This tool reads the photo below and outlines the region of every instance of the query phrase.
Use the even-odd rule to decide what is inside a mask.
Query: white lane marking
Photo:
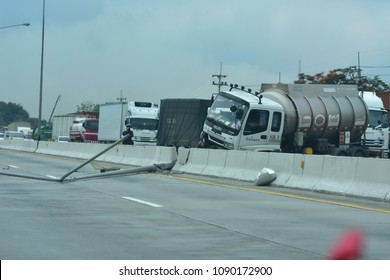
[[[160,205],[149,202],[145,201],[130,197],[122,197],[122,198],[136,202],[150,206],[155,207],[163,207]]]
[[[18,169],[19,167],[12,165],[8,165],[8,167]]]

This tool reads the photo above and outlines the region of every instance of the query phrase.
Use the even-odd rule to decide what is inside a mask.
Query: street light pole
[[[42,24],[42,32],[41,51],[41,57],[40,76],[40,82],[39,101],[39,106],[38,125],[37,145],[38,147],[39,143],[41,136],[42,113],[42,99],[43,79],[43,68],[44,48],[44,37],[45,17],[45,0],[43,0],[43,5]]]
[[[26,26],[27,27],[31,24],[29,23],[22,23],[20,24],[19,24],[7,26],[0,27],[0,29],[10,28],[20,26]]]

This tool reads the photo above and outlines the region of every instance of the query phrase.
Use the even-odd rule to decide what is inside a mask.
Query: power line
[[[361,66],[361,68],[390,68],[390,66]]]

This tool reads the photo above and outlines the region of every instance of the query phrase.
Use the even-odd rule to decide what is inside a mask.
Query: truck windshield
[[[131,118],[130,120],[130,124],[132,129],[136,129],[153,130],[157,130],[158,128],[158,120],[154,119],[140,118]]]
[[[237,131],[240,129],[241,123],[245,116],[249,106],[247,105],[245,101],[235,98],[227,96],[227,94],[219,94],[214,101],[208,113],[207,118],[211,122],[225,126],[233,129]]]
[[[369,122],[368,126],[371,127],[376,127],[387,128],[388,126],[388,112],[384,111],[374,110],[369,110]]]
[[[96,120],[88,120],[84,122],[83,125],[84,128],[89,131],[98,131],[98,121]]]

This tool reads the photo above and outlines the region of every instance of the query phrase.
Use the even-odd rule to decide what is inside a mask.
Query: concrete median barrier
[[[180,147],[177,152],[177,161],[172,170],[176,172],[186,172],[188,168],[189,164],[188,165],[190,150],[189,148]]]
[[[219,177],[230,178],[244,180],[245,175],[246,171],[245,166],[246,161],[248,152],[244,151],[235,150],[231,150],[226,153],[226,159],[225,164],[222,170],[217,174],[215,174]],[[254,179],[254,177],[253,177],[248,180]]]
[[[257,175],[261,172],[262,169],[269,166],[269,163],[270,153],[266,152],[262,153],[263,152],[247,152],[245,164],[245,171],[242,175],[242,180],[254,181],[255,180]]]
[[[272,184],[276,185],[285,186],[287,182],[294,173],[297,177],[301,175],[301,171],[300,164],[302,157],[302,155],[287,154],[281,153],[269,153],[268,166],[266,166],[276,172],[276,178]]]
[[[177,155],[176,148],[174,147],[166,147],[156,146],[155,153],[153,161],[153,163],[163,163],[161,164],[167,163],[171,163],[177,161]]]
[[[0,140],[0,148],[13,150],[17,150],[22,151],[31,152],[35,151],[37,143],[38,142],[32,141],[28,141],[21,139],[2,139],[4,140]]]
[[[186,170],[186,172],[196,174],[202,174],[203,171],[206,167],[208,163],[210,150],[208,149],[203,149],[191,148],[189,153],[189,157],[187,162],[188,166]]]
[[[100,151],[104,149],[104,147],[100,145],[87,143],[64,143],[45,141],[40,141],[38,148],[35,152],[38,153],[53,155],[70,157],[77,158],[86,159],[96,154]]]
[[[287,181],[284,186],[301,189],[314,190],[315,185],[320,181],[322,175],[323,163],[323,156],[315,155],[303,155],[300,157],[294,157],[294,162],[291,175]]]
[[[344,195],[348,194],[350,188],[353,183],[356,176],[357,162],[359,158],[353,157],[344,157],[324,156],[323,159],[322,173],[320,179],[315,186],[314,190]]]
[[[148,165],[153,164],[153,162],[156,150],[156,146],[142,146],[124,145],[124,156],[121,162],[121,163],[126,164],[138,166],[144,166]]]
[[[226,163],[226,159],[228,151],[226,150],[209,150],[208,159],[207,163],[204,169],[203,169],[201,173],[202,175],[215,176],[221,177],[224,171],[224,170]]]
[[[342,195],[373,198],[382,200],[390,201],[390,160],[386,159],[343,157],[338,157],[319,155],[311,155],[257,152],[230,150],[215,150],[191,148],[182,148],[151,146],[118,145],[112,148],[97,158],[97,160],[139,166],[144,166],[162,163],[171,163],[176,162],[172,169],[173,171],[249,181],[253,182],[259,172],[264,168],[269,168],[276,172],[276,178],[270,186],[281,186],[321,192],[334,193]],[[110,144],[84,143],[62,143],[41,141],[38,147],[36,141],[9,140],[0,140],[0,149],[7,149],[85,159],[89,159],[110,147]]]
[[[367,197],[383,200],[390,201],[390,160],[386,159],[377,159],[361,158],[357,158],[357,165],[356,172],[353,183],[347,191],[349,195]]]

